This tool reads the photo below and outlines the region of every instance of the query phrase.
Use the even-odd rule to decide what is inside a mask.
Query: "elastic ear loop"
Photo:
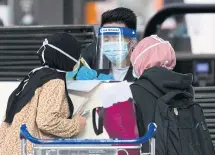
[[[151,35],[150,37],[160,42],[164,42],[164,40],[156,35]]]
[[[162,66],[162,67],[166,67],[169,62],[166,60]],[[172,50],[173,52],[174,50],[170,43],[167,41],[167,43]]]
[[[77,63],[80,61],[78,61],[74,58],[63,51],[57,47],[53,45],[49,44],[48,45],[48,41],[49,40],[45,39],[42,46],[40,48],[37,52],[38,53],[40,52],[41,48],[45,47],[44,48],[41,55],[42,56],[43,64],[45,64],[45,60],[44,53],[46,49],[45,45],[46,46],[47,45],[54,49],[58,51],[69,58]],[[28,75],[28,80],[27,78],[24,82],[23,88],[15,95],[17,96],[23,91],[29,80],[31,74],[43,68],[51,68],[48,66],[41,66],[43,67],[39,67],[32,70]],[[59,72],[67,72],[62,70],[57,69],[55,69]]]
[[[46,46],[48,44],[48,40],[46,38],[43,42],[43,44],[37,52],[38,54],[42,48],[44,48],[42,52],[41,53],[42,58],[43,62],[44,65],[45,63],[44,51],[46,50],[45,44]]]
[[[55,49],[61,53],[69,58],[75,62],[78,63],[78,60],[77,60],[68,54],[64,52],[64,51],[53,45],[49,44],[46,44],[49,46]]]
[[[134,66],[136,63],[136,62],[140,57],[140,56],[148,50],[154,47],[163,43],[166,43],[171,44],[167,41],[163,41],[158,43],[157,43],[148,47],[139,54],[136,58],[133,64]],[[165,61],[163,65],[161,66],[165,67],[168,63],[168,61]],[[137,76],[135,72],[134,71],[132,72],[133,76]],[[170,46],[171,46],[171,45],[170,44]]]
[[[43,64],[45,64],[45,60],[44,53],[46,49],[45,45],[47,45],[51,47],[52,48],[53,48],[66,56],[77,63],[80,61],[78,61],[74,58],[63,51],[57,47],[53,45],[49,44],[48,45],[48,41],[46,38],[44,42],[43,43],[43,44],[37,52],[38,53],[40,52],[41,48],[45,47],[44,48],[41,55],[42,56]],[[27,78],[24,82],[23,88],[15,95],[17,96],[23,91],[29,80],[30,76],[30,74],[31,74],[43,68],[51,68],[48,66],[41,66],[43,67],[39,67],[32,70],[28,75],[28,80]],[[67,72],[62,70],[57,69],[55,69],[59,72]]]
[[[156,35],[152,35],[149,37],[151,37],[156,40],[160,42],[168,43],[171,49],[174,51],[174,48],[173,50],[171,43],[170,45],[169,41],[165,41],[161,38]]]
[[[41,56],[42,55],[43,64],[45,64],[45,60],[44,53],[46,49],[45,45],[46,47],[46,45],[58,51],[62,54],[74,61],[74,62],[79,63],[79,61],[74,58],[66,53],[64,51],[57,47],[53,45],[49,44],[47,39],[45,39],[42,46],[40,48],[37,52],[38,53],[41,49],[42,48],[44,47],[44,51],[43,49]],[[55,69],[59,72],[67,72],[62,70],[57,69]]]
[[[158,45],[163,43],[164,42],[160,42],[158,43],[157,43],[148,47],[139,54],[136,58],[133,64],[133,65],[137,63],[136,62],[140,57],[141,55],[150,49]]]
[[[46,48],[45,49],[45,45],[46,45],[58,51],[62,54],[66,56],[75,62],[78,63],[78,60],[77,60],[68,54],[64,52],[64,51],[57,47],[53,45],[49,44],[47,39],[44,40],[46,41],[44,41],[42,46],[40,48],[37,53],[39,52],[42,47],[44,47],[44,50],[42,52],[42,57],[45,64],[44,52]]]
[[[41,55],[42,55],[43,65],[45,64],[45,60],[44,53],[46,49],[45,45],[44,47],[43,45],[44,48]]]

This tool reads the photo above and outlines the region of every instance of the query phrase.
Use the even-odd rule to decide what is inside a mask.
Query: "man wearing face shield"
[[[137,22],[137,18],[134,12],[131,10],[127,8],[120,7],[112,10],[109,10],[103,13],[101,19],[101,27],[107,27],[112,28],[117,27],[122,28],[118,34],[119,35],[111,36],[109,33],[109,37],[106,32],[106,38],[100,36],[97,42],[92,43],[91,45],[84,49],[82,53],[82,57],[86,60],[90,67],[96,70],[89,70],[89,68],[83,67],[79,70],[79,71],[76,78],[78,80],[91,80],[95,79],[102,80],[110,80],[114,78],[114,80],[119,80],[117,81],[124,80],[133,81],[134,79],[132,75],[132,68],[129,68],[130,64],[130,62],[127,57],[129,57],[133,47],[135,46],[136,38],[135,39],[133,34],[132,37],[125,35],[124,37],[123,28],[128,28],[129,30],[131,29],[136,33]],[[102,40],[104,41],[104,38],[108,43],[108,37],[111,42],[110,38],[116,37],[115,38],[116,45],[117,44],[122,44],[118,46],[116,47],[122,48],[124,47],[119,47],[119,46],[123,46],[124,42],[128,43],[127,51],[129,51],[128,54],[124,51],[126,59],[122,61],[124,62],[118,63],[113,63],[103,54],[105,53],[99,53],[103,51],[103,46],[101,46]],[[105,48],[112,46],[111,44],[107,45],[107,43]],[[120,38],[120,36],[124,38],[125,39],[119,39],[122,41],[116,40]],[[115,77],[112,76],[112,72],[113,73]],[[122,60],[123,56],[122,57],[119,61]],[[123,75],[125,76],[123,80]],[[119,71],[118,75],[117,71]],[[121,52],[116,52],[119,53]],[[96,72],[94,71],[97,70]]]
[[[98,50],[97,60],[98,64],[97,65],[100,70],[98,71],[105,74],[109,74],[113,76],[113,79],[119,81],[123,81],[124,79],[128,80],[132,80],[134,78],[131,76],[129,76],[130,60],[130,56],[132,51],[136,44],[136,31],[128,28],[120,27],[102,27],[99,29],[98,40],[98,46],[97,50]]]

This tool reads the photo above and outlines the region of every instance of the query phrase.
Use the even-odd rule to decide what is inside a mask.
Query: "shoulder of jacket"
[[[65,86],[65,84],[64,80],[60,79],[53,79],[45,83],[42,87],[45,88],[43,87],[47,87],[54,86],[52,87],[61,85]]]

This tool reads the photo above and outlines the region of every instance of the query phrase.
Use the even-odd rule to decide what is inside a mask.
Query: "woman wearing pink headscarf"
[[[175,67],[176,63],[176,58],[174,49],[172,47],[168,41],[164,41],[164,40],[155,35],[152,35],[152,36],[145,38],[137,45],[133,52],[131,56],[131,62],[133,66],[134,70],[133,71],[133,75],[137,78],[141,76],[144,71],[152,67],[164,67],[170,70],[171,70]]]
[[[172,71],[176,64],[176,59],[175,52],[169,42],[162,39],[155,35],[142,39],[135,48],[131,56],[131,62],[133,66],[133,76],[137,78],[137,79],[130,87],[135,101],[139,111],[140,111],[141,115],[137,116],[138,122],[138,128],[141,137],[147,129],[147,125],[151,122],[155,122],[154,118],[155,114],[155,107],[157,99],[166,94],[170,92],[177,91],[181,91],[190,94],[191,99],[193,97],[193,93],[191,83],[192,85],[192,74],[182,74]],[[160,150],[162,144],[158,137],[160,136],[156,135],[156,152],[163,152],[163,150]],[[149,147],[145,143],[143,146],[144,153]],[[158,134],[159,134],[159,126],[158,128]]]

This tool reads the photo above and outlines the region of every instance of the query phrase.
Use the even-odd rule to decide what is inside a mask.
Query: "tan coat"
[[[65,85],[64,81],[59,79],[54,79],[56,80],[51,80],[35,91],[35,94],[30,101],[20,112],[16,114],[13,121],[11,125],[9,125],[6,123],[2,123],[0,127],[0,155],[20,155],[21,153],[19,134],[19,129],[21,124],[24,123],[26,124],[30,133],[35,137],[44,139],[44,138],[67,137],[71,137],[79,132],[79,126],[78,117],[74,117],[73,119],[67,119],[70,114],[65,92]],[[28,152],[32,151],[31,144],[28,142],[27,146]]]

